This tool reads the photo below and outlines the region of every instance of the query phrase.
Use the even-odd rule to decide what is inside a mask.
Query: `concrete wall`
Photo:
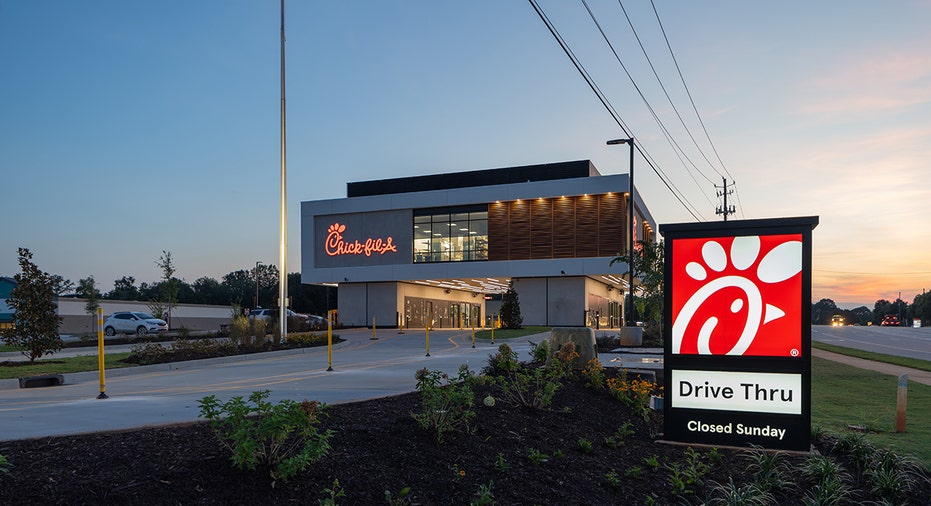
[[[580,326],[585,324],[584,316],[586,301],[584,296],[587,278],[583,277],[562,277],[558,278],[549,278],[549,305],[548,309],[549,319],[548,325],[557,326]]]
[[[173,308],[170,328],[174,330],[182,327],[192,330],[219,330],[220,324],[228,324],[231,320],[231,306],[198,305],[190,304],[179,304]],[[62,320],[58,331],[63,334],[96,333],[96,315],[92,317],[85,312],[86,300],[79,298],[58,298],[58,312]],[[151,312],[146,302],[132,301],[120,301],[100,300],[99,305],[103,308],[104,318],[117,311],[128,311]]]
[[[372,316],[376,317],[376,327],[396,327],[398,315],[404,313],[404,297],[413,297],[479,304],[483,306],[482,315],[484,317],[484,300],[480,295],[474,297],[471,292],[452,290],[448,293],[443,289],[437,287],[408,283],[341,283],[339,287],[339,324],[346,326],[371,326]]]
[[[623,292],[615,289],[608,290],[608,285],[591,278],[582,276],[561,276],[544,278],[514,278],[514,285],[518,295],[524,325],[563,326],[569,327],[586,325],[585,315],[587,310],[598,310],[602,312],[601,326],[607,327],[609,323],[607,312],[607,302],[612,301],[623,304]],[[604,300],[604,307],[591,307],[592,294]]]

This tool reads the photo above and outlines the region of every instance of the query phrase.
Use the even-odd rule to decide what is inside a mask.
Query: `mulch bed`
[[[413,393],[329,407],[322,426],[335,430],[329,454],[300,476],[273,485],[265,472],[236,470],[207,423],[199,423],[77,436],[0,442],[0,452],[12,464],[7,473],[0,473],[0,504],[318,504],[337,479],[344,496],[337,499],[338,504],[385,504],[386,490],[396,498],[401,490],[410,486],[409,504],[438,505],[465,505],[476,499],[479,486],[490,484],[495,504],[643,504],[651,499],[657,504],[703,504],[714,498],[714,482],[744,484],[753,478],[743,451],[697,449],[711,469],[701,484],[678,496],[671,492],[669,465],[687,465],[685,448],[654,441],[663,426],[657,412],[647,421],[634,416],[625,407],[606,394],[572,381],[559,391],[553,404],[556,411],[538,411],[497,402],[492,408],[484,406],[481,399],[490,392],[485,386],[476,387],[476,419],[473,433],[454,433],[441,445],[410,416],[421,409],[419,394]],[[612,449],[603,441],[629,420],[635,432],[624,444]],[[861,475],[847,504],[875,501]],[[798,482],[799,489],[785,491],[776,497],[778,504],[799,504],[808,484]],[[901,504],[931,504],[931,487],[925,486]],[[527,457],[532,448],[550,456],[546,462],[534,463]],[[789,454],[786,461],[796,470],[806,457]],[[580,437],[593,443],[590,453],[580,450]],[[653,470],[645,460],[655,456],[662,466]],[[613,486],[605,475],[614,471],[621,479]],[[495,468],[502,458],[508,469]]]

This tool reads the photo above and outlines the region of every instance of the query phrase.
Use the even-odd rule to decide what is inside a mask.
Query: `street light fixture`
[[[635,148],[634,137],[629,138],[615,139],[607,141],[607,145],[629,144],[630,148],[629,189],[629,215],[628,230],[629,236],[628,251],[629,285],[628,308],[629,312],[625,310],[625,322],[627,326],[635,325],[634,318],[634,302],[633,298],[634,282],[634,204],[635,200],[634,177],[634,152]]]

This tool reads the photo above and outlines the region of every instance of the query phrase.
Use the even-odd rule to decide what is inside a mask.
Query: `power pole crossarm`
[[[733,194],[734,190],[732,189],[728,190],[728,186],[734,186],[734,182],[728,185],[726,178],[722,178],[723,186],[720,187],[715,184],[715,189],[721,188],[721,191],[716,192],[718,197],[723,197],[723,206],[716,207],[716,214],[723,215],[725,222],[729,214],[734,214],[736,211],[734,205],[728,205],[728,195]]]

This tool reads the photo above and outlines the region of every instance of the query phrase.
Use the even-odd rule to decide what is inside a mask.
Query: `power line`
[[[712,163],[708,158],[692,134],[691,130],[686,124],[681,114],[672,99],[667,90],[642,42],[634,25],[621,0],[617,1],[637,41],[643,55],[649,65],[656,80],[663,92],[683,128],[696,148],[712,170],[716,172],[719,177],[724,177]],[[712,180],[708,177],[696,167],[695,167],[704,178],[709,182],[714,184]]]
[[[597,19],[590,8],[586,0],[581,0],[591,19],[614,55],[616,60],[624,71],[634,88],[660,128],[667,140],[675,150],[677,149],[696,170],[699,170],[671,134],[641,90],[620,57],[613,45],[608,38]],[[702,174],[704,178],[713,184],[711,180]],[[686,169],[688,172],[688,166],[686,165]]]
[[[577,70],[615,121],[619,125],[626,136],[632,137],[628,129],[614,108],[571,50],[566,42],[535,0],[528,0],[535,11],[570,59]],[[637,148],[647,163],[673,195],[697,221],[703,221],[683,200],[670,184],[654,163],[647,156],[639,142]]]
[[[727,168],[719,154],[714,143],[698,110],[692,95],[679,65],[672,47],[653,0],[650,1],[657,21],[675,67],[688,97],[693,110],[712,149],[721,167],[725,172],[733,181],[734,178]],[[745,217],[743,211],[743,207],[739,197],[739,192],[736,192],[736,182],[735,185],[735,194],[737,198],[738,206],[741,211],[741,216]]]

